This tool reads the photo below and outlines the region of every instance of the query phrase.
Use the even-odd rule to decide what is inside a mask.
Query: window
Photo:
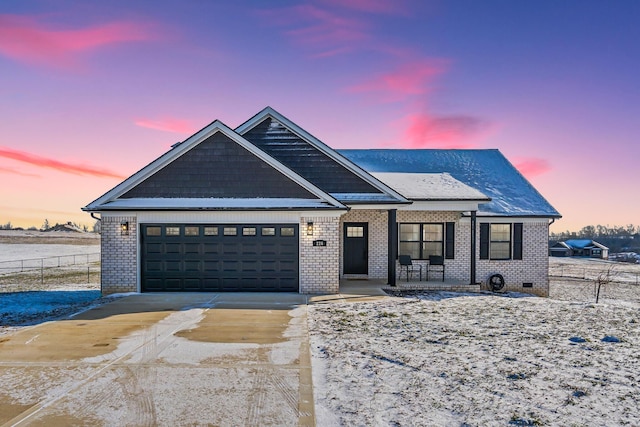
[[[497,260],[506,260],[511,258],[511,224],[490,224],[490,259]]]
[[[430,255],[442,256],[444,247],[444,224],[440,223],[408,224],[400,224],[399,235],[399,254],[404,255],[409,255],[414,259],[428,259]]]
[[[290,237],[295,236],[295,228],[293,227],[282,227],[280,230],[280,235],[286,237]]]
[[[180,227],[167,226],[165,230],[165,235],[168,236],[180,236]]]
[[[160,236],[161,234],[161,227],[155,226],[150,226],[146,227],[147,236]]]
[[[360,238],[364,237],[364,227],[360,226],[348,226],[346,232],[347,237]]]
[[[523,259],[523,223],[512,223],[514,224],[502,223],[493,224],[485,223],[480,223],[480,259],[503,260],[511,260],[509,259],[519,260]]]
[[[224,235],[227,236],[236,236],[237,234],[237,228],[235,227],[224,227],[223,232]]]
[[[186,226],[185,229],[185,236],[199,236],[200,232],[200,230],[198,226]]]
[[[263,227],[261,231],[261,235],[264,236],[275,236],[275,228],[273,227]]]
[[[204,227],[204,235],[207,236],[217,236],[218,234],[218,227],[208,226],[206,227]]]
[[[256,228],[254,227],[243,227],[242,231],[242,235],[245,236],[256,236]]]

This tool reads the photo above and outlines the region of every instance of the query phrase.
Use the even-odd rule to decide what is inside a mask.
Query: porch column
[[[397,217],[397,209],[389,209],[388,212],[388,286],[396,286],[396,261],[398,248],[397,227],[396,219]]]
[[[471,233],[470,268],[470,285],[475,285],[476,281],[476,234],[477,236],[476,230],[477,224],[476,211],[471,211]]]

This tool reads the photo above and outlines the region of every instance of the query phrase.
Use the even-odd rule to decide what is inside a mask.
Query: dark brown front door
[[[344,267],[344,274],[368,274],[368,223],[344,223],[344,252],[343,257]]]

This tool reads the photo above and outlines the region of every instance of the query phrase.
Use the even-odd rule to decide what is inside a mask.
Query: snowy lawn
[[[22,292],[0,293],[0,335],[10,332],[21,327],[72,314],[104,302],[101,298],[100,290],[49,290],[47,291],[32,291]]]
[[[319,304],[309,307],[309,316],[318,425],[413,425],[436,426],[547,425],[570,426],[640,425],[640,306],[565,301],[514,294],[458,294],[439,292],[368,302]]]

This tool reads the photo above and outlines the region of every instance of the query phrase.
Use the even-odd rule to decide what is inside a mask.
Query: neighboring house
[[[397,281],[397,254],[411,255],[416,263],[427,264],[430,254],[444,257],[444,282],[462,285],[486,283],[491,275],[502,274],[507,289],[548,295],[548,223],[561,216],[497,150],[333,150],[269,106],[234,130],[217,120],[193,135],[82,209],[101,216],[102,243],[102,292],[197,291],[282,291],[308,293],[337,293],[340,278],[383,279],[392,286]]]
[[[551,246],[549,250],[551,256],[560,257],[578,256],[595,258],[608,259],[609,248],[593,240],[583,239],[573,239],[557,243]]]

